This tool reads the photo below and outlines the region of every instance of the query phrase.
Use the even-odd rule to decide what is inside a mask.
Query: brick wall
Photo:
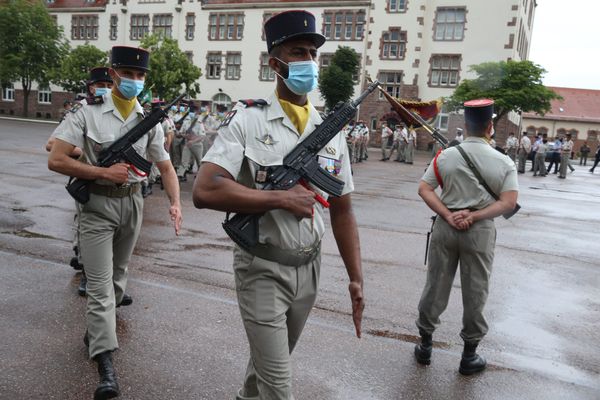
[[[51,100],[51,104],[44,104],[38,103],[38,92],[33,89],[30,93],[28,100],[29,110],[28,118],[37,118],[44,119],[59,120],[61,116],[61,111],[65,100],[73,100],[75,96],[71,93],[65,92],[52,92]],[[8,116],[23,117],[23,100],[24,96],[22,90],[15,90],[15,101],[4,101],[0,100],[0,116]]]

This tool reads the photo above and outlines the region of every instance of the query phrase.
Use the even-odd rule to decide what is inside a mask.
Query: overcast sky
[[[600,90],[600,0],[537,0],[537,6],[534,22],[529,59],[547,70],[544,80],[545,85],[552,86],[594,89]]]

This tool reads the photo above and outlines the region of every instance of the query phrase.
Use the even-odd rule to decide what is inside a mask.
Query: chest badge
[[[273,145],[279,142],[275,140],[274,139],[271,135],[267,133],[262,137],[257,137],[257,141],[258,140],[266,145],[272,146]]]
[[[327,146],[325,149],[327,153],[333,156],[337,155],[336,154],[336,150],[335,148],[331,146]]]

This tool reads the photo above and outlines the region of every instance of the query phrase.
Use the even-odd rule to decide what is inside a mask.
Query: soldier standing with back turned
[[[325,232],[324,211],[321,203],[315,203],[315,189],[297,185],[289,190],[259,190],[265,182],[267,167],[282,164],[284,157],[323,121],[308,99],[307,94],[316,88],[318,80],[317,50],[326,40],[315,29],[315,16],[305,11],[296,10],[277,14],[266,21],[264,27],[269,55],[269,65],[277,74],[276,92],[265,100],[250,100],[238,103],[223,123],[216,141],[205,157],[193,191],[195,207],[231,212],[264,213],[259,222],[259,244],[250,248],[234,247],[234,271],[239,307],[250,346],[250,358],[243,386],[237,394],[237,400],[293,400],[290,357],[316,299],[320,270],[321,240]],[[342,196],[329,199],[332,230],[350,279],[349,287],[356,333],[360,337],[363,306],[361,261],[357,226],[352,211],[350,192],[354,189],[344,135],[340,133],[319,154],[319,160],[332,168],[326,170],[345,182]]]
[[[112,91],[89,102],[67,117],[56,134],[56,140],[49,157],[48,165],[51,170],[70,176],[94,181],[89,187],[90,195],[89,201],[81,205],[80,220],[80,246],[88,280],[87,295],[87,329],[84,339],[90,358],[97,362],[100,382],[95,391],[94,400],[102,400],[118,397],[119,390],[112,362],[112,352],[118,348],[116,329],[116,307],[132,304],[132,298],[125,294],[129,261],[139,234],[142,222],[143,199],[140,190],[140,183],[143,178],[127,163],[118,163],[106,168],[95,166],[100,152],[141,122],[144,116],[142,108],[136,98],[143,88],[150,54],[144,49],[116,45],[112,50],[110,75],[114,82]],[[155,162],[160,171],[170,203],[169,213],[178,234],[182,218],[177,178],[164,146],[163,132],[159,123],[132,146],[143,157]],[[82,161],[74,160],[68,156],[75,146],[82,148],[84,157]]]
[[[427,365],[431,363],[432,343],[432,334],[440,322],[439,318],[447,306],[455,274],[459,263],[463,306],[463,328],[460,335],[465,343],[459,370],[461,374],[468,375],[482,371],[486,365],[485,359],[476,353],[476,348],[487,332],[488,326],[483,311],[487,299],[489,282],[493,263],[496,232],[493,219],[515,208],[518,194],[518,184],[515,164],[509,157],[491,148],[488,144],[492,130],[493,100],[482,99],[465,102],[464,117],[468,136],[462,144],[442,151],[429,166],[419,185],[418,192],[425,202],[437,215],[433,228],[430,248],[427,279],[418,307],[419,315],[416,322],[422,341],[414,348],[417,362]],[[496,201],[482,186],[459,151],[459,147],[467,154],[489,187],[499,197]],[[442,186],[441,196],[436,195],[435,189]]]

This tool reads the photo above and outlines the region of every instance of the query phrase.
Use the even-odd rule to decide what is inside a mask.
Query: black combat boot
[[[124,294],[122,300],[116,307],[127,306],[131,305],[133,302],[133,300],[131,296],[127,294]]]
[[[95,356],[94,359],[98,364],[98,372],[100,376],[100,382],[97,387],[94,394],[94,400],[104,400],[114,398],[119,396],[119,389],[114,368],[112,362],[111,351],[106,351]]]
[[[78,289],[78,294],[81,296],[85,296],[87,291],[87,278],[83,269],[82,272],[81,277]]]
[[[416,359],[418,363],[424,365],[428,365],[431,363],[432,347],[432,334],[421,333],[421,343],[416,345],[414,352]]]
[[[476,353],[476,349],[479,343],[476,342],[465,342],[461,361],[459,371],[463,375],[471,375],[483,371],[485,368],[487,363],[485,359]]]

